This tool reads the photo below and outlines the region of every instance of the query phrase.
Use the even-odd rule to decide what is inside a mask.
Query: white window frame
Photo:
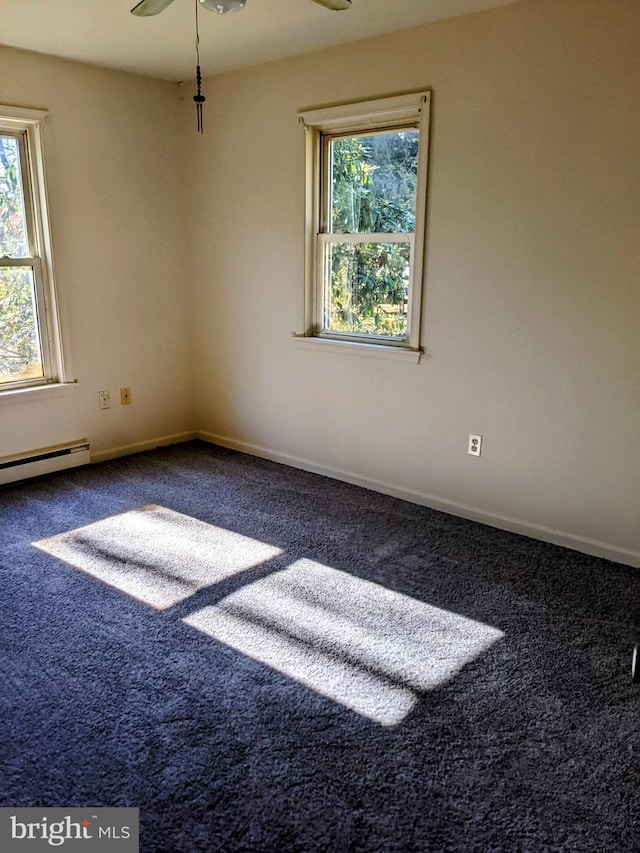
[[[43,126],[48,118],[48,111],[0,105],[0,134],[18,138],[29,249],[29,257],[23,258],[0,257],[0,267],[26,266],[33,269],[38,332],[39,336],[44,375],[35,379],[0,384],[0,396],[65,383],[65,371],[58,306],[55,285],[50,224],[49,220],[43,140]]]
[[[343,345],[359,351],[369,350],[368,354],[390,354],[412,356],[412,360],[421,353],[420,326],[424,268],[429,139],[429,125],[431,92],[424,91],[319,109],[301,111],[298,116],[305,129],[305,281],[301,323],[303,331],[295,338],[320,344],[330,344],[335,348]],[[329,191],[324,167],[326,141],[338,136],[406,128],[411,127],[419,131],[418,167],[416,193],[416,221],[414,234],[395,232],[387,234],[329,234],[324,207]],[[323,243],[337,239],[356,242],[411,242],[411,257],[406,340],[378,335],[354,334],[330,332],[323,329],[324,305]]]

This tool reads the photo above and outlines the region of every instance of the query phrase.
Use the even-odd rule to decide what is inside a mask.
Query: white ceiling
[[[137,0],[0,0],[0,44],[11,46],[174,81],[192,79],[194,75],[195,0],[177,0],[157,17],[139,18],[128,13]],[[243,11],[223,16],[200,8],[200,53],[203,76],[262,62],[290,56],[430,22],[508,4],[518,0],[354,0],[351,10],[333,13],[308,0],[248,0]]]

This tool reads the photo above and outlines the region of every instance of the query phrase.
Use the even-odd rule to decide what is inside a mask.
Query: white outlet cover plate
[[[477,434],[469,434],[468,453],[470,455],[476,456],[480,457],[481,453],[482,436]]]

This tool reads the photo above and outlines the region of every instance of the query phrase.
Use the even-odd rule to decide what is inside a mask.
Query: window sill
[[[73,382],[67,383],[57,383],[31,387],[0,391],[0,406],[26,403],[47,401],[50,399],[67,395],[72,393],[77,383]]]
[[[351,341],[342,341],[329,338],[317,337],[294,334],[293,339],[297,342],[301,343],[307,348],[342,354],[389,359],[398,362],[413,363],[417,364],[424,353],[420,350],[396,346],[388,346],[383,344],[363,343]]]

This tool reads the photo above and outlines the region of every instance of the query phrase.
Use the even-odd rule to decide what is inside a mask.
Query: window
[[[301,118],[307,133],[306,267],[304,337],[418,352],[425,224],[428,138],[430,97],[428,91],[351,105],[301,112]]]
[[[0,392],[62,381],[62,358],[54,290],[44,176],[41,128],[46,112],[0,106]]]

